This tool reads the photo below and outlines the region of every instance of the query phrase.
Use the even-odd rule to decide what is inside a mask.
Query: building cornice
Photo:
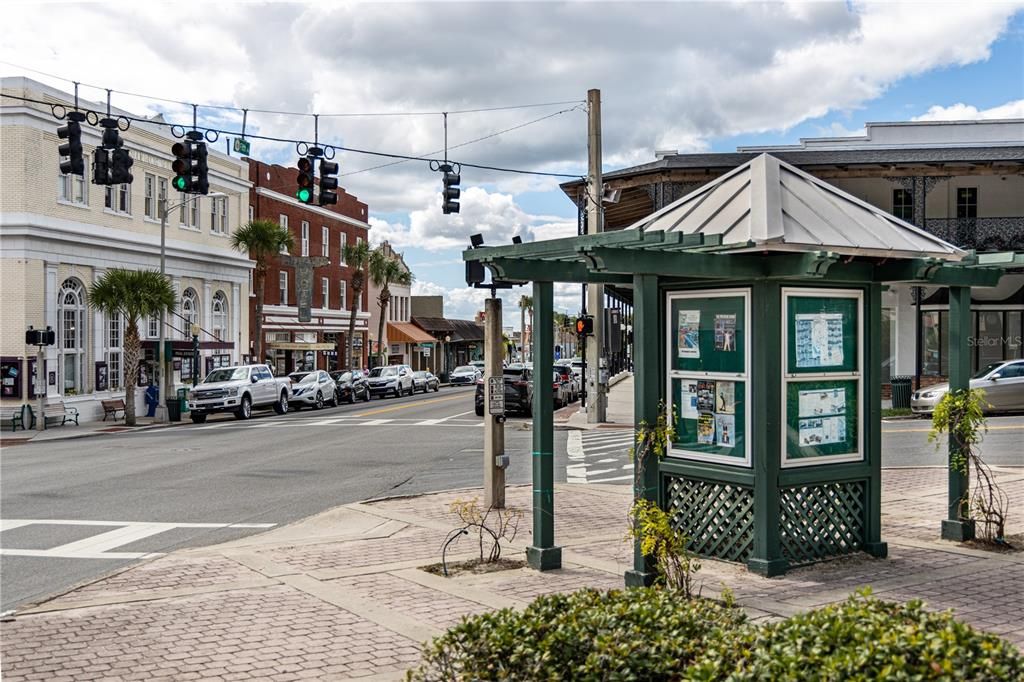
[[[334,219],[358,227],[369,230],[370,227],[368,223],[317,206],[310,205],[300,202],[295,198],[286,195],[263,187],[257,187],[254,192],[260,196],[264,196],[272,200],[281,202],[297,208],[303,209],[324,217]]]

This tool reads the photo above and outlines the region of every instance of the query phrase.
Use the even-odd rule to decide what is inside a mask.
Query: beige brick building
[[[107,318],[89,307],[88,288],[109,268],[159,269],[161,210],[168,206],[166,226],[166,270],[178,295],[178,310],[166,322],[165,334],[175,347],[171,389],[190,379],[192,369],[190,326],[200,325],[200,377],[213,365],[237,362],[249,347],[248,303],[251,260],[230,248],[230,233],[247,218],[249,182],[246,163],[209,148],[210,193],[223,193],[220,197],[191,197],[170,191],[173,137],[168,126],[136,122],[121,136],[134,161],[132,183],[108,188],[91,184],[91,156],[103,129],[82,123],[86,178],[60,174],[57,129],[63,123],[53,117],[50,106],[5,97],[0,102],[0,341],[3,407],[15,406],[35,397],[36,347],[23,344],[26,327],[55,329],[57,344],[47,348],[42,377],[47,397],[78,408],[84,419],[102,418],[100,399],[123,397],[127,380],[144,385],[156,372],[123,367],[124,320]],[[4,78],[0,82],[3,93],[68,106],[73,96],[26,78]],[[140,330],[145,354],[152,360],[159,335],[159,320],[146,320]],[[81,100],[81,108],[104,112],[105,106]],[[144,392],[137,391],[140,411]]]

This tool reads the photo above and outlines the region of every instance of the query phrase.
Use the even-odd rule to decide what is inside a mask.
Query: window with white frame
[[[191,226],[197,230],[201,229],[200,218],[200,209],[198,197],[189,202],[191,218]]]
[[[159,338],[159,317],[150,317],[148,320],[147,338]]]
[[[181,306],[181,310],[183,330],[183,335],[185,339],[191,339],[191,325],[199,323],[199,298],[195,290],[191,288],[187,288],[182,295]]]
[[[61,379],[61,390],[63,395],[73,395],[83,392],[85,387],[85,350],[87,346],[85,289],[79,280],[70,278],[65,280],[58,295],[58,358],[59,368],[58,372]]]
[[[83,176],[68,174],[60,174],[58,177],[58,200],[81,205],[88,205],[88,197],[87,190],[88,186]]]
[[[344,232],[339,232],[339,266],[345,266],[347,265],[345,257],[345,250],[347,243],[347,234]]]
[[[300,255],[303,257],[309,257],[309,223],[306,221],[301,221],[301,250]]]
[[[221,197],[219,200],[221,204],[220,217],[220,234],[226,234],[228,230],[228,218],[229,206],[227,197]]]
[[[321,282],[322,296],[322,309],[329,309],[329,278],[323,277]]]
[[[108,326],[106,358],[108,371],[108,389],[113,391],[122,388],[123,364],[123,330],[124,322],[121,314],[114,314],[108,320]]]
[[[168,193],[168,179],[160,176],[158,179],[158,188],[157,217],[162,219],[164,210],[166,212]]]
[[[288,229],[288,216],[285,214],[279,214],[279,225],[286,230]],[[282,255],[288,253],[288,249],[286,245],[282,245],[281,250]]]
[[[147,218],[153,219],[157,219],[157,205],[155,193],[156,191],[156,178],[154,174],[146,173],[144,179],[144,213]]]
[[[347,282],[343,279],[339,279],[339,295],[340,299],[339,304],[339,309],[343,310],[347,310]]]
[[[321,255],[324,257],[329,257],[329,241],[330,233],[328,227],[322,225],[322,238]]]
[[[188,220],[190,215],[188,211],[188,203],[193,200],[191,196],[179,192],[179,222],[181,226],[186,227],[190,226]]]
[[[215,197],[210,199],[210,224],[211,232],[218,233],[220,224],[219,215],[219,198]]]
[[[226,296],[223,291],[218,291],[214,294],[211,304],[211,323],[212,327],[211,331],[214,337],[218,340],[224,341],[229,340],[230,332],[228,324],[228,305]]]
[[[280,305],[284,306],[288,305],[288,272],[283,270],[279,274],[279,283]]]
[[[131,185],[125,183],[119,185],[106,187],[105,194],[105,208],[116,213],[131,214]]]

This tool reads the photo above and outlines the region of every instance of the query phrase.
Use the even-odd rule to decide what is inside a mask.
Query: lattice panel
[[[667,477],[666,484],[667,511],[675,528],[681,531],[691,539],[691,550],[698,554],[733,561],[745,561],[752,552],[754,537],[754,498],[752,489],[733,485],[676,477]]]
[[[792,563],[804,563],[857,551],[862,547],[864,540],[865,482],[828,483],[782,489],[780,495],[780,531],[783,556]]]

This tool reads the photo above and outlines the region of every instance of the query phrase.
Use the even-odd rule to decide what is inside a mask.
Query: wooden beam
[[[534,281],[622,284],[632,283],[630,275],[595,272],[588,269],[584,263],[571,261],[549,261],[521,260],[506,258],[500,258],[484,262],[484,265],[492,270],[494,280],[530,282]]]

